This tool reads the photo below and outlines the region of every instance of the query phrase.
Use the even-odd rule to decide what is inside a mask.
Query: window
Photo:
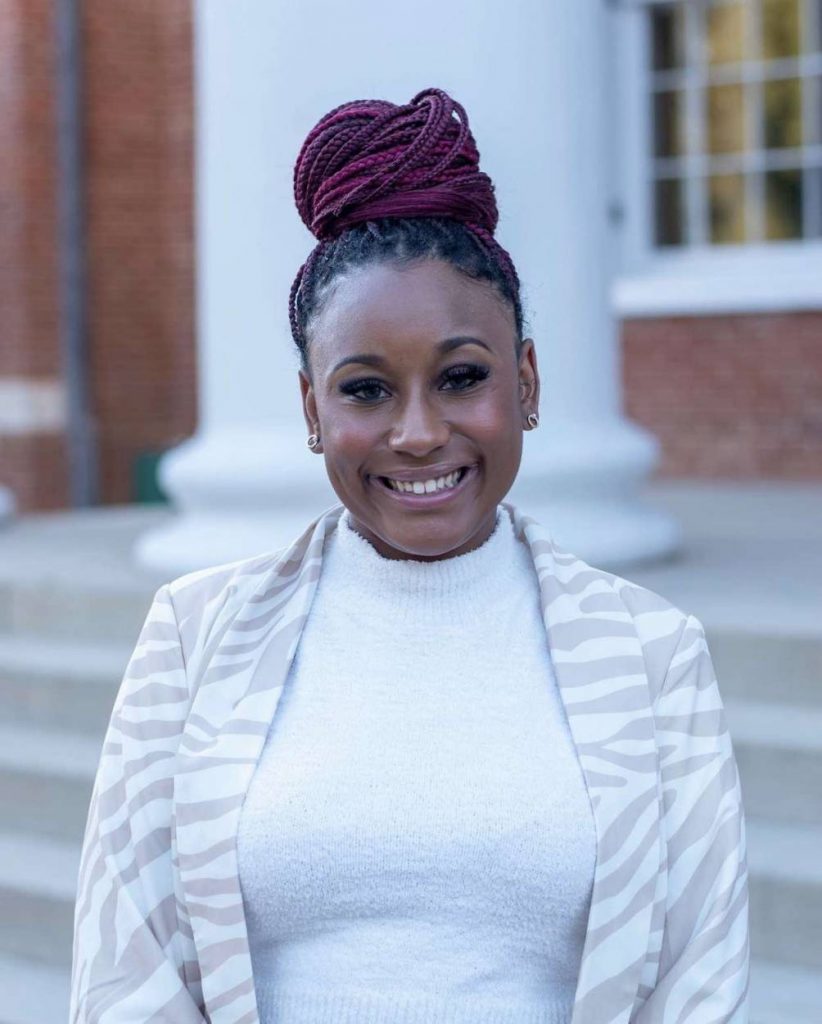
[[[739,292],[728,304],[745,310],[748,299],[755,308],[822,308],[822,0],[622,0],[616,4],[620,112],[625,228],[623,301],[641,276],[653,276],[657,304],[668,294],[676,307],[676,287],[684,285],[680,305],[715,307],[697,294],[702,286],[722,304],[719,288]],[[666,274],[672,288],[658,287]]]
[[[714,0],[707,2],[680,1],[648,7],[653,166],[654,243],[658,246],[738,243],[821,237],[822,233],[822,43],[820,39],[821,0]]]

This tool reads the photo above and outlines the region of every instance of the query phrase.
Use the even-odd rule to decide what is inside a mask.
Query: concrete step
[[[150,587],[129,589],[61,580],[33,578],[0,579],[0,632],[11,636],[115,646],[119,644],[134,644],[154,592]]]
[[[822,1020],[822,965],[815,971],[779,963],[752,959],[751,964],[751,1004],[750,1024],[820,1024]]]
[[[817,633],[763,629],[746,631],[730,628],[710,628],[706,623],[706,636],[723,698],[778,702],[822,708],[822,612],[817,612],[820,627]]]
[[[60,1024],[68,1020],[70,993],[70,970],[66,968],[56,968],[17,957],[0,955],[0,1024]]]
[[[6,831],[0,835],[0,953],[63,969],[71,967],[73,920],[81,847],[76,843]]]
[[[781,821],[822,825],[822,708],[790,706],[771,702],[724,700],[728,725],[739,770],[746,812],[752,816]]]
[[[127,646],[109,647],[54,641],[44,642],[41,638],[0,636],[0,724],[15,723],[102,736],[108,723],[116,694],[131,653]]]
[[[94,738],[4,723],[0,728],[0,823],[4,829],[77,842],[82,841],[94,780],[102,747],[103,733]]]
[[[171,575],[146,572],[132,559],[132,547],[140,533],[170,519],[170,509],[150,506],[104,507],[21,516],[0,530],[0,632],[16,635],[46,637],[105,644],[134,643],[154,591]]]
[[[822,826],[778,823],[746,817],[749,875],[751,946],[752,956],[819,970],[822,964]]]

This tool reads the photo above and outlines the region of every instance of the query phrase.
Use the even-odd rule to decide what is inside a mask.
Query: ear
[[[524,415],[538,411],[540,392],[540,383],[536,352],[533,339],[529,337],[523,340],[518,366],[520,400]]]
[[[305,421],[309,434],[321,434],[315,396],[313,386],[306,373],[301,368],[298,372],[298,377],[301,394],[303,413]],[[317,452],[321,450],[321,441],[312,451]]]

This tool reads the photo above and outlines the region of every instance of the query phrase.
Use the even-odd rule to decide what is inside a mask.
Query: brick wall
[[[658,476],[746,479],[822,480],[822,312],[734,316],[688,317],[626,321],[621,327],[625,408],[629,417],[658,435],[664,449]]]
[[[196,377],[194,328],[192,27],[190,0],[84,0],[82,22],[86,75],[85,85],[88,275],[90,327],[90,373],[98,431],[102,500],[107,503],[132,501],[133,465],[139,454],[169,447],[193,433],[196,426]]]
[[[64,403],[60,349],[58,295],[55,114],[53,95],[54,40],[51,0],[0,0],[0,483],[11,487],[21,508],[58,508],[66,504],[68,495]]]
[[[87,368],[100,465],[101,502],[118,503],[133,500],[134,464],[141,453],[163,450],[192,434],[196,425],[196,373],[194,333],[192,24],[190,0],[84,0],[81,17],[89,339]],[[62,362],[60,348],[53,0],[0,0],[0,403],[0,482],[13,488],[21,512],[66,507],[69,501]]]

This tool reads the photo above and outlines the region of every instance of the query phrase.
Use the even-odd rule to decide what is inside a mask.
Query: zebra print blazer
[[[235,843],[241,807],[281,693],[321,573],[324,539],[334,531],[344,507],[338,503],[318,516],[290,546],[272,553],[183,575],[157,590],[122,680],[107,729],[87,819],[75,906],[70,1024],[256,1024],[258,1017]],[[745,825],[739,778],[723,706],[701,622],[650,590],[587,564],[554,543],[546,527],[508,503],[503,503],[534,559],[553,664],[592,806],[597,836],[597,866],[571,1024],[745,1024],[748,1019],[748,884]]]

